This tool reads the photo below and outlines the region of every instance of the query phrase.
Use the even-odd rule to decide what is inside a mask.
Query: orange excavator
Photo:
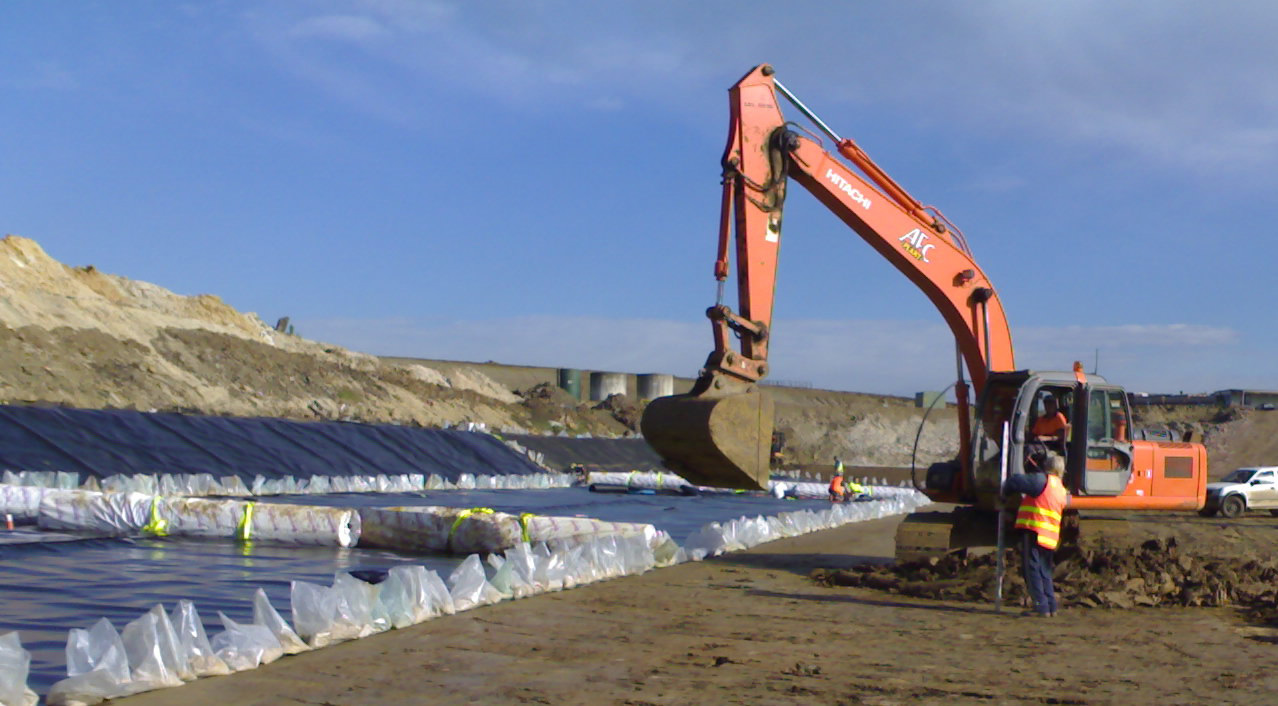
[[[934,207],[923,206],[874,163],[857,144],[836,134],[776,79],[772,66],[761,64],[730,88],[730,129],[724,157],[721,215],[715,272],[719,299],[707,310],[715,345],[690,393],[653,399],[640,421],[643,435],[668,466],[694,484],[743,489],[766,489],[774,427],[772,399],[758,383],[768,374],[768,357],[783,209],[789,178],[793,178],[919,288],[937,308],[955,337],[959,458],[932,465],[914,485],[934,501],[960,505],[953,513],[917,513],[903,522],[897,536],[898,557],[927,555],[984,542],[999,506],[1004,452],[1008,473],[1025,473],[1038,442],[1066,457],[1065,483],[1075,509],[1152,510],[1198,510],[1205,503],[1206,451],[1200,443],[1154,440],[1154,435],[1132,429],[1128,396],[1117,386],[1075,364],[1071,372],[1016,370],[1011,333],[997,292],[975,260],[963,234]],[[1034,435],[1050,399],[1066,418],[1064,428],[1049,439]],[[734,245],[738,311],[723,303]],[[782,97],[811,122],[817,132],[786,120],[779,107]],[[827,150],[817,131],[829,139],[840,159]],[[974,422],[968,391],[975,396]]]

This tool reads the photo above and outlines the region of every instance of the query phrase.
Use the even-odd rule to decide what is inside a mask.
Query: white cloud
[[[299,334],[373,354],[627,372],[660,372],[693,377],[712,348],[709,322],[545,316],[533,316],[471,321],[396,319],[317,319],[297,322]],[[771,352],[772,378],[832,389],[904,395],[925,389],[942,389],[953,381],[955,370],[954,343],[946,327],[938,322],[874,320],[797,320],[776,325]],[[1274,375],[1278,370],[1232,371],[1227,363],[1212,365],[1203,361],[1228,361],[1239,335],[1229,328],[1182,324],[1134,324],[1109,327],[1042,327],[1022,329],[1016,338],[1019,368],[1067,371],[1076,359],[1091,369],[1099,347],[1101,371],[1110,381],[1132,389],[1153,391],[1212,390],[1255,383],[1256,376]]]
[[[285,66],[349,102],[397,104],[397,112],[408,113],[416,97],[404,94],[408,82],[429,86],[444,82],[483,94],[490,100],[531,110],[584,103],[596,108],[637,102],[687,112],[689,97],[724,88],[759,59],[782,62],[797,86],[820,88],[823,103],[841,100],[942,119],[975,130],[1006,131],[1063,140],[1105,151],[1112,157],[1199,168],[1238,169],[1273,163],[1278,134],[1272,117],[1278,105],[1278,86],[1268,76],[1278,60],[1278,45],[1269,39],[1278,27],[1278,5],[1258,2],[1232,3],[1228,13],[1206,4],[1174,0],[1158,4],[1088,0],[1069,3],[1027,3],[1016,0],[932,5],[929,22],[945,40],[919,51],[913,7],[830,3],[826,12],[784,13],[723,1],[673,5],[600,4],[586,9],[565,3],[473,3],[396,0],[339,0],[326,3],[327,14],[297,17],[297,12],[313,12],[314,4],[275,6],[273,13],[256,14],[258,37],[291,60]],[[360,44],[376,63],[354,77],[324,78],[343,67],[341,59],[291,46],[318,38]],[[349,88],[352,79],[375,77],[390,68],[399,79],[382,85],[375,101]],[[854,44],[843,43],[847,23],[837,18],[853,19],[865,29]],[[576,95],[610,95],[605,103]],[[832,58],[830,44],[841,47]]]
[[[1079,346],[1130,348],[1152,348],[1198,346],[1218,346],[1236,344],[1239,340],[1238,332],[1231,328],[1180,323],[1176,324],[1130,324],[1114,326],[1097,326],[1033,327],[1017,330],[1015,337],[1018,347],[1027,346],[1037,349],[1048,349],[1065,344]]]

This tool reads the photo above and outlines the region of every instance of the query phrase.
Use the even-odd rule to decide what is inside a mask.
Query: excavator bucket
[[[774,408],[770,395],[753,383],[736,383],[725,377],[715,376],[698,383],[690,393],[658,398],[649,403],[641,420],[641,430],[648,444],[661,456],[667,467],[695,485],[740,489],[768,489]]]

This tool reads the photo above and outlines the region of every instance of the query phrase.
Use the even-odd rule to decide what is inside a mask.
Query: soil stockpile
[[[1273,532],[1259,517],[1240,527],[1176,516],[1160,524],[1157,531],[1131,532],[1128,525],[1140,523],[1141,516],[1128,519],[1083,521],[1082,536],[1076,544],[1066,544],[1058,551],[1054,582],[1059,604],[1066,607],[1097,608],[1239,606],[1266,623],[1278,618],[1278,559],[1271,551],[1271,538],[1261,542],[1256,538]],[[847,569],[816,569],[811,578],[825,585],[864,587],[917,598],[992,603],[995,597],[997,553],[993,552],[977,555],[957,552],[941,558],[885,564],[863,564]],[[1003,599],[1014,607],[1027,599],[1017,550],[1007,549]]]

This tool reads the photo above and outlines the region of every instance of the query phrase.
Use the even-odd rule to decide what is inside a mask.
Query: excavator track
[[[897,527],[895,556],[898,561],[911,561],[944,555],[955,551],[980,550],[993,551],[997,546],[997,513],[969,507],[959,507],[951,511],[935,511],[908,514]],[[1079,517],[1077,511],[1066,511],[1062,519],[1061,544],[1075,544],[1081,532]],[[1012,547],[1016,541],[1013,529],[1014,513],[1005,513],[1005,547]]]

